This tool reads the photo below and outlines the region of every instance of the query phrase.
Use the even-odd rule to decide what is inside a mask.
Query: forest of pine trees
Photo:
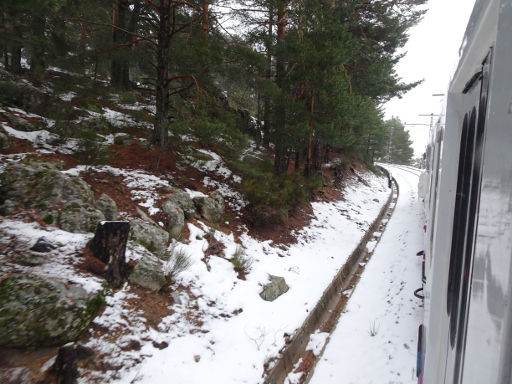
[[[250,175],[244,185],[246,194],[261,195],[255,188],[262,183],[261,175],[276,182],[281,191],[291,183],[307,183],[321,174],[321,166],[336,152],[370,163],[379,160],[407,163],[413,158],[408,135],[399,120],[384,121],[382,109],[383,103],[408,91],[416,85],[403,83],[394,70],[402,55],[408,31],[423,16],[425,0],[246,0],[240,1],[214,0],[3,0],[0,4],[0,52],[4,68],[15,75],[23,73],[34,81],[44,81],[49,67],[57,67],[94,80],[108,80],[112,88],[120,92],[151,92],[156,110],[153,116],[151,142],[164,151],[174,151],[177,135],[191,132],[205,145],[217,145],[225,156],[232,159],[239,173]],[[239,161],[238,151],[248,136],[273,152],[272,164],[245,164]],[[244,129],[240,121],[257,121],[253,130]]]

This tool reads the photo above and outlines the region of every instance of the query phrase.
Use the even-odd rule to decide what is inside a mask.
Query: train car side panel
[[[473,283],[471,292],[466,341],[466,348],[463,378],[463,383],[491,383],[508,384],[512,383],[512,309],[511,301],[512,289],[512,103],[512,77],[510,73],[512,62],[512,1],[501,1],[499,9],[498,33],[494,50],[487,115],[487,131],[484,149],[484,162],[474,266],[473,271]]]

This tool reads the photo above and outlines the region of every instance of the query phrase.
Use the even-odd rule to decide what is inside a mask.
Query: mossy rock
[[[167,198],[173,203],[183,210],[186,218],[189,219],[193,217],[196,213],[196,208],[192,199],[188,193],[182,190],[178,189],[174,189],[172,194],[167,195]]]
[[[58,168],[58,164],[33,161],[10,164],[0,176],[0,201],[8,199],[17,203],[25,208],[36,208],[43,213],[61,201],[68,201],[78,199],[90,205],[94,205],[94,196],[92,191],[88,184],[78,177],[63,174]]]
[[[44,264],[48,262],[48,261],[45,257],[36,256],[28,254],[23,254],[15,257],[14,262],[16,264],[24,266],[36,266]]]
[[[130,222],[130,235],[129,239],[142,245],[151,252],[160,255],[164,253],[167,248],[169,241],[169,233],[156,225],[137,218]]]
[[[224,211],[225,207],[224,199],[220,192],[215,191],[211,193],[211,197],[198,196],[193,199],[193,201],[199,212],[203,218],[212,223],[218,223],[222,221],[224,215]]]
[[[14,274],[0,282],[0,344],[9,347],[21,347],[30,348],[61,345],[78,339],[83,332],[88,328],[93,318],[104,302],[103,290],[94,293],[88,292],[81,286],[42,278],[31,274]]]
[[[99,222],[104,221],[105,217],[101,211],[79,200],[76,200],[66,203],[62,206],[62,210],[60,218],[60,224],[62,229],[69,232],[78,233],[94,232]]]
[[[162,209],[167,219],[168,225],[168,229],[169,233],[172,238],[180,238],[182,231],[184,227],[184,220],[185,216],[183,210],[179,206],[174,203],[170,201],[165,201],[162,205]]]
[[[92,190],[88,184],[79,177],[66,174],[61,172],[58,164],[41,162],[31,160],[9,165],[0,176],[0,211],[8,214],[18,207],[25,209],[36,208],[43,219],[46,223],[56,225],[60,219],[61,228],[71,232],[94,232],[96,226],[99,221],[105,220],[105,214],[99,209],[104,208],[113,214],[115,204],[105,196],[99,201],[97,209]]]
[[[163,269],[163,262],[154,256],[143,255],[143,257],[134,268],[129,276],[128,280],[132,283],[136,284],[150,290],[157,291],[161,290],[167,282]]]
[[[6,131],[0,126],[0,151],[6,149],[10,147],[12,143],[10,138]]]
[[[117,205],[114,200],[107,195],[103,193],[96,202],[96,207],[105,215],[105,220],[110,221],[116,221],[118,218],[118,212]]]
[[[130,135],[126,134],[121,134],[114,137],[114,144],[119,145],[129,145],[132,143],[133,139],[134,138]]]

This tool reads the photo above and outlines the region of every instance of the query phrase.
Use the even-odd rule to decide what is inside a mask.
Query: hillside
[[[79,382],[164,382],[170,373],[179,382],[261,382],[281,351],[376,217],[390,194],[385,177],[373,174],[363,163],[335,151],[322,170],[321,185],[286,192],[287,183],[277,188],[261,184],[266,178],[247,180],[250,175],[242,165],[264,163],[273,156],[272,147],[259,146],[249,137],[234,153],[220,143],[204,146],[205,139],[191,134],[173,134],[171,151],[163,151],[150,143],[154,98],[142,88],[130,93],[118,93],[102,81],[88,81],[72,73],[53,67],[44,82],[32,82],[0,70],[3,83],[15,84],[9,101],[0,106],[0,311],[0,373],[9,382],[50,382],[63,372],[56,357],[59,347],[73,340]],[[104,281],[105,264],[94,256],[87,245],[100,221],[130,221],[131,227],[126,253],[128,276],[117,288]],[[268,205],[254,203],[254,194],[275,194],[267,198]],[[279,198],[287,198],[279,208]],[[267,288],[270,281],[278,288]]]

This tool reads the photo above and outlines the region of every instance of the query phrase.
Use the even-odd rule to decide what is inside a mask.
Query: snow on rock
[[[191,165],[203,172],[208,172],[217,174],[226,181],[230,180],[235,183],[241,183],[241,178],[237,175],[233,174],[230,169],[228,169],[221,157],[214,152],[202,149],[197,150],[211,159],[212,160],[197,160]],[[206,175],[203,179],[203,185],[206,187],[211,187],[220,191],[227,201],[227,202],[235,212],[240,212],[241,209],[245,207],[248,203],[241,194],[235,191],[226,184],[213,179]]]
[[[69,102],[70,101],[78,95],[75,92],[71,91],[69,92],[63,93],[58,95],[58,96],[61,100]]]
[[[29,223],[7,219],[0,218],[0,248],[4,249],[0,254],[0,273],[9,273],[16,270],[22,272],[29,271],[41,277],[48,278],[60,278],[65,275],[68,281],[81,286],[88,292],[97,292],[102,289],[102,279],[83,274],[77,271],[74,267],[81,261],[76,258],[76,252],[84,248],[93,235],[89,234],[70,233],[53,227],[42,227],[35,222]],[[15,237],[17,241],[24,245],[26,248],[25,252],[36,243],[39,238],[44,237],[57,247],[45,255],[46,262],[36,266],[29,266],[25,267],[18,264],[13,263],[12,255],[8,252],[11,237]]]
[[[3,128],[9,135],[14,137],[18,139],[22,139],[27,140],[31,142],[36,146],[50,149],[53,148],[47,144],[53,142],[58,138],[58,136],[46,130],[37,130],[29,132],[19,131],[13,128],[6,124],[1,123]]]
[[[140,170],[129,170],[117,168],[109,166],[103,166],[101,167],[88,167],[87,169],[91,169],[100,172],[107,172],[117,176],[122,176],[126,185],[130,190],[132,196],[132,200],[137,201],[139,205],[148,209],[150,215],[153,215],[161,210],[156,206],[161,195],[158,191],[159,188],[172,188],[171,184],[168,181]],[[77,175],[86,170],[85,166],[78,166],[63,172],[73,175]]]

